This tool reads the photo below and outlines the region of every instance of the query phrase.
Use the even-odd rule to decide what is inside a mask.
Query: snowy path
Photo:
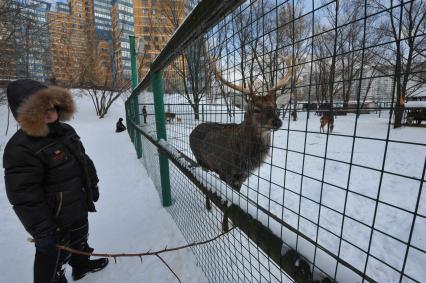
[[[122,252],[140,252],[187,244],[169,214],[162,207],[158,194],[141,163],[137,160],[135,152],[126,132],[118,134],[114,133],[114,127],[124,108],[121,102],[113,106],[108,117],[101,120],[96,118],[89,100],[78,99],[78,112],[71,123],[80,135],[88,153],[95,162],[100,180],[100,199],[97,204],[98,212],[90,215],[89,221],[91,225],[89,243],[95,248],[95,252],[117,253]],[[34,247],[26,241],[28,235],[18,220],[6,198],[3,180],[0,185],[0,211],[1,215],[0,238],[0,264],[1,282],[15,283],[32,282],[32,268],[34,253]],[[113,260],[103,272],[88,275],[79,282],[111,282],[115,283],[138,282],[177,282],[173,275],[154,257],[146,257],[141,265],[139,258],[118,259],[115,265]],[[207,282],[200,268],[196,266],[194,255],[188,250],[183,250],[167,254],[163,257],[178,275],[182,282]],[[0,107],[0,144],[4,145],[8,138],[4,136],[7,114],[4,107]],[[67,277],[71,283],[71,268],[67,266]],[[3,145],[0,152],[3,156]]]

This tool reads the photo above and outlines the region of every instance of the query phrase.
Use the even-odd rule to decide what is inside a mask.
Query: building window
[[[130,44],[127,42],[121,42],[121,47],[124,48],[130,49]]]

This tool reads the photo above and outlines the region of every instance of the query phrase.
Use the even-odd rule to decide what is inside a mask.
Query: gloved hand
[[[53,255],[53,256],[57,254],[57,250],[56,245],[68,245],[70,240],[70,236],[68,231],[64,231],[58,228],[53,232],[52,232],[46,236],[41,238],[35,239],[35,245],[37,252],[43,253],[49,255]]]
[[[99,189],[97,185],[93,187],[92,188],[92,200],[95,202],[97,202],[99,198]]]

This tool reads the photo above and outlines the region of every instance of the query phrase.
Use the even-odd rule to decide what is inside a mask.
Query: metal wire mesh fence
[[[192,248],[200,265],[211,282],[280,282],[294,280],[298,282],[425,282],[426,248],[426,196],[424,190],[426,163],[426,105],[425,22],[426,2],[422,1],[264,1],[226,1],[218,5],[215,1],[202,1],[187,19],[157,59],[150,72],[126,103],[129,132],[164,201],[164,187],[170,184],[172,204],[168,209],[188,242],[210,238],[220,233],[228,219],[236,228],[228,236],[207,245]],[[160,73],[164,74],[164,85],[160,91],[150,85]],[[144,105],[148,113],[144,123],[141,110]],[[168,180],[161,175],[166,164]],[[172,163],[160,161],[166,155]],[[142,135],[141,146],[136,140]]]

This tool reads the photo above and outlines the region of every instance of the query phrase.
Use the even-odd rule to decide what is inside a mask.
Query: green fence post
[[[135,138],[135,146],[137,154],[137,158],[141,158],[142,156],[142,150],[141,135],[135,128],[134,132]],[[140,97],[136,96],[135,95],[133,103],[134,115],[134,120],[136,124],[136,125],[140,126],[140,115],[138,98]]]
[[[129,127],[130,115],[129,102],[130,101],[126,100],[125,105],[125,109],[126,117],[125,117],[126,119],[127,131],[130,137],[130,125]]]
[[[155,108],[156,125],[157,131],[157,139],[160,140],[160,139],[167,140],[166,129],[165,125],[164,104],[163,96],[164,96],[163,78],[161,72],[154,72],[152,79],[152,84],[154,100]],[[169,167],[169,163],[168,159],[165,155],[160,152],[159,154],[160,170],[162,193],[163,206],[167,207],[171,205],[171,192],[170,188]]]
[[[138,81],[137,66],[136,57],[135,40],[135,36],[130,35],[129,37],[130,49],[131,61],[132,79],[132,89],[134,89],[137,87]]]
[[[127,101],[127,105],[128,117],[129,121],[133,121],[132,100],[130,97]],[[133,129],[133,125],[130,123],[128,123],[129,135],[131,139],[131,141],[134,145]]]
[[[133,36],[129,36],[130,49],[131,57],[132,79],[132,89],[136,88],[138,83],[138,79],[136,59],[135,41],[135,37]],[[138,95],[135,95],[133,99],[133,103],[134,121],[136,125],[140,126],[140,118],[139,103],[139,99]],[[137,158],[141,158],[142,156],[142,149],[141,136],[138,131],[134,128],[134,142],[137,154]]]

